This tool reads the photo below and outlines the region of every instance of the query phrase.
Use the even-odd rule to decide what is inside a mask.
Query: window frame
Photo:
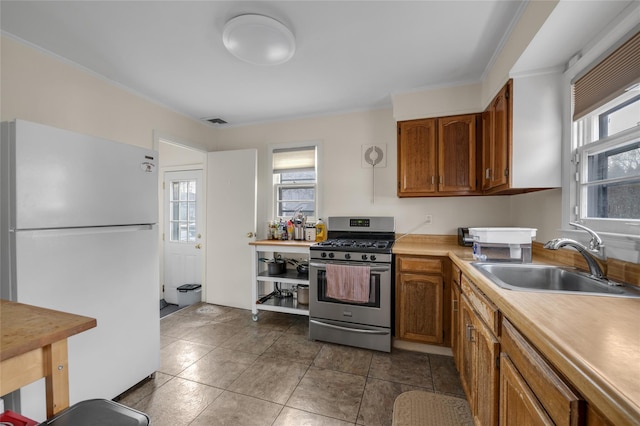
[[[570,60],[563,74],[563,81],[562,85],[563,95],[562,165],[561,224],[560,235],[577,240],[586,244],[589,240],[589,236],[583,231],[568,224],[579,219],[576,215],[577,186],[576,175],[576,133],[585,130],[577,128],[573,124],[572,84],[575,79],[589,69],[594,63],[619,46],[623,40],[627,38],[631,32],[637,32],[638,26],[637,20],[633,19],[633,13],[626,13],[620,15],[591,43],[584,47],[578,55]],[[606,246],[606,256],[621,260],[638,263],[640,256],[640,226],[628,225],[622,230],[608,226],[603,221],[585,220],[582,224],[597,231]],[[636,6],[628,9],[635,10]]]
[[[307,216],[308,222],[314,222],[322,217],[321,201],[322,197],[322,172],[321,174],[322,145],[321,141],[306,141],[304,142],[298,142],[269,145],[267,159],[268,163],[269,183],[271,187],[270,206],[269,210],[272,220],[278,221],[280,219],[287,220],[291,217],[278,216],[278,188],[284,187],[307,186],[312,185],[307,182],[299,183],[283,184],[274,182],[273,157],[274,150],[292,149],[315,148],[315,171],[316,175],[315,190],[315,216]]]

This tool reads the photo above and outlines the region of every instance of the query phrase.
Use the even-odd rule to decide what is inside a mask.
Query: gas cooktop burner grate
[[[382,240],[363,240],[337,239],[334,239],[321,242],[316,245],[325,248],[351,248],[372,249],[376,249],[383,250],[389,247],[393,242]]]

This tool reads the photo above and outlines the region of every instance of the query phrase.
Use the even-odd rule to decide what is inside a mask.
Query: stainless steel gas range
[[[311,339],[389,352],[391,349],[393,266],[392,257],[392,248],[395,237],[395,219],[391,217],[359,217],[329,217],[327,224],[328,239],[310,247],[310,300],[309,307]]]

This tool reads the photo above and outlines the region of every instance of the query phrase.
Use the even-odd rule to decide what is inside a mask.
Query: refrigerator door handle
[[[18,233],[27,232],[33,232],[34,238],[40,238],[55,237],[75,235],[91,235],[109,233],[120,233],[155,230],[156,224],[142,224],[140,225],[105,226],[97,227],[60,228],[40,229],[25,229],[11,230],[10,232]]]

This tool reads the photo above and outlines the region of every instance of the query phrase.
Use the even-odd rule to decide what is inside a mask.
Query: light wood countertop
[[[591,405],[595,407],[614,424],[640,424],[640,299],[569,294],[536,293],[503,289],[494,284],[469,264],[473,254],[470,248],[456,246],[450,243],[438,244],[434,242],[427,244],[408,239],[398,241],[393,250],[395,254],[449,256],[470,280],[496,304],[499,309],[561,373]]]
[[[87,317],[33,306],[0,299],[0,326],[1,330],[0,351],[0,362],[29,351],[34,350],[87,330],[96,327],[96,319]]]
[[[295,240],[260,240],[256,241],[249,242],[249,245],[260,246],[272,246],[293,247],[309,247],[315,243],[315,241]]]

